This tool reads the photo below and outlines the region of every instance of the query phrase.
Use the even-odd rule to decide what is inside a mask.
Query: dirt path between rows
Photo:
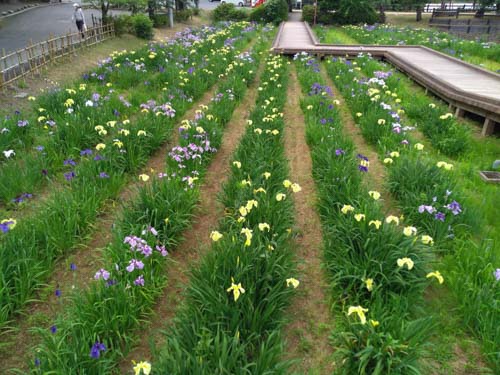
[[[171,325],[176,312],[184,298],[184,292],[189,282],[190,271],[199,261],[203,255],[209,250],[211,241],[209,237],[211,231],[216,229],[219,219],[224,215],[224,207],[217,199],[217,195],[222,191],[222,187],[230,172],[230,160],[245,131],[245,124],[256,101],[258,84],[263,65],[262,63],[257,74],[257,79],[249,88],[242,102],[236,109],[225,130],[221,146],[210,165],[200,192],[200,202],[194,214],[194,223],[192,228],[183,233],[184,240],[170,256],[170,260],[166,272],[168,279],[167,284],[155,307],[146,327],[141,327],[141,339],[137,346],[121,361],[119,374],[131,373],[132,361],[152,360],[152,354],[156,348],[160,348],[165,340],[163,329]]]
[[[315,208],[317,200],[314,181],[312,175],[312,161],[309,148],[306,142],[304,117],[300,108],[300,88],[295,70],[290,75],[286,104],[284,109],[285,131],[285,150],[290,168],[290,179],[302,186],[302,192],[294,195],[296,226],[299,235],[296,241],[296,252],[299,264],[297,278],[300,282],[297,295],[293,299],[289,313],[290,322],[285,329],[286,349],[286,358],[296,362],[292,368],[293,373],[307,374],[305,373],[331,374],[333,370],[333,363],[332,359],[333,349],[329,342],[329,336],[333,326],[331,314],[329,310],[329,297],[323,292],[329,289],[321,266],[322,252],[322,242],[321,223]]]
[[[378,191],[381,195],[381,199],[387,212],[396,215],[400,214],[397,204],[388,191],[385,186],[387,179],[387,173],[385,167],[380,161],[375,148],[368,144],[365,140],[362,135],[360,126],[356,123],[349,110],[348,105],[325,71],[323,65],[321,73],[324,78],[327,85],[331,88],[335,98],[340,102],[338,107],[340,112],[341,122],[344,129],[344,133],[349,136],[352,140],[358,153],[367,156],[370,162],[368,173],[365,174],[364,182],[367,184],[367,191],[372,190]]]

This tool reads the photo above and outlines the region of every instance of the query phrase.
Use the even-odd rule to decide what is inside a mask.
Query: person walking
[[[84,14],[81,8],[80,4],[76,3],[73,4],[74,8],[74,11],[73,18],[76,22],[76,25],[78,29],[81,34],[83,40],[85,37],[84,33],[86,30],[86,26],[85,21]]]

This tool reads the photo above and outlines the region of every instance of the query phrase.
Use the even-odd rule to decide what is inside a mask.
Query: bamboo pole
[[[24,76],[25,74],[25,69],[24,64],[22,58],[22,54],[20,50],[18,50],[17,49],[16,54],[18,61],[18,66],[20,67],[21,71],[21,76]]]
[[[5,50],[6,49],[2,48],[2,57],[0,60],[4,62],[3,63],[0,63],[0,89],[3,91],[5,83],[4,82],[4,71],[2,68],[2,64],[5,66],[6,66],[5,57]]]
[[[34,77],[34,72],[35,68],[33,64],[33,50],[32,52],[33,44],[32,39],[30,39],[29,44],[27,48],[27,53],[28,63],[30,70],[31,76]]]

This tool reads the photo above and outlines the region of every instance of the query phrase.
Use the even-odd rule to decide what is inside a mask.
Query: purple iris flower
[[[453,213],[453,215],[457,215],[462,212],[461,207],[459,203],[455,201],[452,201],[451,203],[445,206],[445,207]]]
[[[105,172],[100,172],[99,177],[99,178],[104,179],[109,178],[109,175]]]
[[[133,260],[130,260],[129,264],[126,268],[127,271],[129,272],[133,272],[135,268],[136,269],[142,269],[144,268],[144,264],[142,261],[135,259],[131,259]]]
[[[368,167],[363,165],[358,165],[358,169],[362,172],[368,172]]]
[[[57,332],[57,327],[54,325],[53,324],[50,328],[51,333],[54,334]]]
[[[55,291],[55,295],[56,297],[60,297],[62,294],[61,290],[60,289],[56,289]]]
[[[10,225],[14,224],[13,223],[13,221],[7,221],[3,223],[0,223],[0,229],[3,233],[7,233],[10,229]]]
[[[440,212],[437,212],[434,217],[436,218],[434,219],[444,222],[445,220],[445,214]]]
[[[340,148],[341,149],[336,149],[335,153],[337,157],[338,156],[345,154],[345,151],[344,150]]]
[[[110,275],[110,273],[104,269],[101,269],[95,274],[94,279],[97,280],[101,279],[101,278],[106,281],[107,280],[109,279]]]
[[[430,205],[420,205],[418,208],[418,212],[421,213],[428,212],[430,214],[434,213],[436,211],[434,207]]]
[[[500,281],[500,268],[497,268],[494,272],[494,276],[496,280],[496,281]]]
[[[63,165],[67,166],[68,165],[75,166],[76,164],[76,162],[72,159],[66,159],[68,160],[64,160]]]
[[[369,159],[365,156],[361,154],[357,154],[357,158],[367,161],[369,161]]]
[[[77,268],[76,264],[72,263],[70,265],[70,269],[71,271],[75,271]]]
[[[80,154],[81,156],[92,155],[92,150],[90,149],[85,149],[81,151],[80,150]]]
[[[71,181],[75,176],[76,178],[76,174],[72,171],[69,172],[65,173],[64,172],[64,176],[67,181]]]
[[[90,356],[95,359],[97,359],[100,357],[101,353],[102,351],[103,353],[106,349],[106,346],[103,344],[99,342],[96,342],[92,347],[90,352]]]
[[[18,127],[24,127],[28,125],[29,123],[29,121],[27,120],[19,120],[17,124]]]
[[[38,367],[41,365],[41,362],[39,358],[35,358],[34,363],[35,366]]]
[[[156,245],[156,250],[160,252],[163,257],[167,256],[168,254],[167,250],[166,250],[165,246],[161,245],[163,246]]]
[[[139,286],[144,286],[145,282],[144,277],[143,279],[143,275],[141,275],[134,281],[134,285]]]

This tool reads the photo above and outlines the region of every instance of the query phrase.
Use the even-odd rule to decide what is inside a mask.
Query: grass
[[[418,22],[416,20],[416,12],[413,12],[413,14],[402,13],[392,12],[386,12],[386,23],[393,25],[402,27],[409,26],[421,28],[430,28],[429,21],[431,17],[431,13],[422,13],[422,21]]]

